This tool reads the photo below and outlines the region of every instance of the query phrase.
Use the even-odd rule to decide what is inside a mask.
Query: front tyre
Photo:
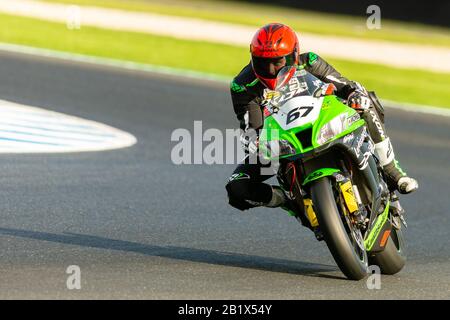
[[[368,260],[365,250],[359,251],[352,236],[351,232],[347,232],[337,206],[331,181],[328,177],[324,177],[311,183],[311,194],[316,215],[318,219],[320,229],[323,234],[328,247],[341,271],[345,274],[346,277],[352,280],[361,280],[367,275],[368,267]]]

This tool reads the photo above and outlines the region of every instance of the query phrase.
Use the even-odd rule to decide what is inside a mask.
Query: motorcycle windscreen
[[[278,90],[287,84],[292,77],[296,71],[296,67],[294,66],[285,66],[279,71],[275,80],[275,90]]]

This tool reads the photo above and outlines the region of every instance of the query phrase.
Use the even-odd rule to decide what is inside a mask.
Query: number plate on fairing
[[[276,120],[283,130],[289,130],[303,125],[308,123],[312,123],[317,120],[318,116],[319,116],[323,100],[323,98],[316,98],[309,96],[296,96],[287,101],[282,105],[277,113],[272,114],[273,118]]]

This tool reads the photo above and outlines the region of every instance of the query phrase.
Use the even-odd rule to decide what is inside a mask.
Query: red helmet
[[[281,84],[287,83],[292,77],[295,72],[299,57],[299,41],[294,31],[288,26],[278,23],[272,23],[264,26],[257,31],[252,40],[250,47],[252,67],[257,78],[268,88],[273,90]],[[286,78],[277,81],[277,76],[279,71],[285,66],[292,67],[284,72]]]

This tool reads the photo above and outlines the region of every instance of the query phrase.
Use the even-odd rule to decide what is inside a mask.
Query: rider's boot
[[[382,142],[375,144],[375,150],[388,181],[387,182],[391,190],[398,190],[402,194],[407,194],[412,192],[418,189],[418,184],[417,180],[409,176],[403,171],[395,157],[392,145],[389,138],[385,138]]]
[[[279,207],[288,212],[289,215],[294,217],[305,227],[313,231],[315,235],[318,240],[322,240],[323,237],[318,227],[312,227],[311,223],[307,217],[305,212],[305,208],[300,206],[295,200],[291,199],[285,191],[281,187],[277,186],[272,186],[272,200],[264,206],[274,208]]]
[[[282,188],[277,186],[271,186],[272,188],[272,197],[270,201],[264,206],[272,208],[279,207],[285,205],[288,201],[289,200],[286,194]]]

